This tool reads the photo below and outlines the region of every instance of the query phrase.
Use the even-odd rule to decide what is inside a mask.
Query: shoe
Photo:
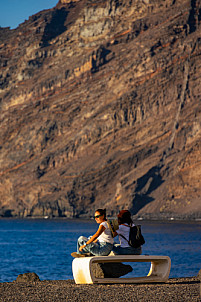
[[[85,257],[85,255],[84,254],[80,254],[76,252],[72,252],[71,255],[72,257],[77,258]]]
[[[71,256],[75,258],[79,258],[92,256],[92,254],[88,253],[84,254],[80,254],[76,252],[72,252],[74,253],[71,253]]]

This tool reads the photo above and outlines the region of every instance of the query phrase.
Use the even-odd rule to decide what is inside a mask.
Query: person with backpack
[[[114,233],[114,237],[118,235],[119,237],[120,244],[115,244],[113,247],[112,251],[116,254],[124,254],[128,255],[129,254],[135,255],[139,255],[143,252],[142,251],[141,245],[145,243],[143,236],[141,235],[140,226],[135,226],[131,218],[131,213],[127,210],[123,210],[119,212],[118,217],[119,229]],[[134,238],[133,243],[132,240],[132,234]],[[133,232],[131,234],[131,227]],[[137,242],[136,240],[137,237]]]

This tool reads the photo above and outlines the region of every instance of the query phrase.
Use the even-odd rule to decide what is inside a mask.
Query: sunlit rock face
[[[154,218],[163,217],[199,217],[201,210],[201,110],[200,103],[201,71],[200,56],[201,50],[200,1],[149,0],[95,1],[91,0],[75,1],[60,0],[57,6],[32,16],[15,30],[0,27],[0,123],[0,216],[41,217],[45,216],[88,217],[93,214],[96,208],[107,208],[108,214],[115,215],[120,209],[130,209],[132,213],[142,217]]]
[[[81,0],[59,0],[59,4],[67,4],[73,2],[83,1]]]

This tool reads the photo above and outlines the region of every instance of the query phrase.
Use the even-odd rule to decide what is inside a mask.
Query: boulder
[[[92,272],[95,276],[97,278],[118,278],[127,274],[133,270],[131,266],[130,265],[126,265],[122,263],[114,263],[110,262],[112,263],[93,263],[92,266]]]
[[[33,273],[26,273],[18,275],[17,280],[16,278],[16,282],[35,282],[40,281],[39,277],[36,273],[32,272]]]
[[[198,273],[197,277],[201,282],[201,268]]]

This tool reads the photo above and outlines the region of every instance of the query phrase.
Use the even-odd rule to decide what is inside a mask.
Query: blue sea
[[[39,276],[40,280],[60,280],[73,279],[72,270],[72,261],[71,252],[76,251],[76,244],[77,238],[81,235],[89,236],[95,233],[98,227],[95,221],[77,219],[73,220],[63,219],[0,219],[0,282],[11,282],[15,280],[19,274],[30,272],[34,272]],[[140,221],[142,228],[142,232],[145,238],[146,242],[143,246],[143,254],[158,255],[166,255],[170,257],[172,262],[170,278],[196,276],[201,268],[201,222],[154,222]],[[150,264],[145,263],[143,267],[135,263],[131,263],[134,271],[128,276],[139,276],[148,274],[149,268],[145,266]]]

